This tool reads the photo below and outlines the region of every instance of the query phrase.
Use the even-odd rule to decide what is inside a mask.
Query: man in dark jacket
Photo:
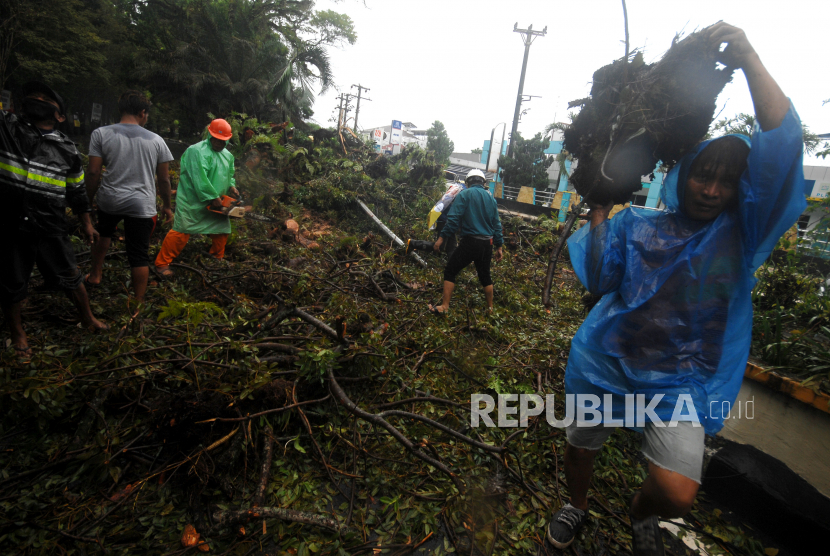
[[[20,117],[0,111],[0,191],[10,212],[0,223],[7,254],[5,264],[0,265],[0,303],[10,331],[12,345],[22,358],[27,358],[31,353],[21,319],[22,302],[26,299],[30,275],[36,263],[47,285],[63,290],[77,307],[82,324],[90,330],[107,329],[92,314],[88,299],[67,233],[66,210],[67,205],[80,217],[82,234],[91,245],[98,236],[91,223],[89,202],[85,190],[83,165],[75,145],[54,127],[65,120],[63,101],[60,96],[43,83],[29,82],[22,87]]]
[[[442,314],[448,310],[457,274],[472,262],[475,264],[479,281],[482,285],[489,311],[493,310],[493,285],[490,273],[491,260],[501,261],[503,243],[502,228],[498,212],[497,203],[485,186],[486,178],[480,170],[471,170],[466,177],[467,188],[456,196],[447,216],[447,221],[433,247],[437,254],[445,240],[457,234],[461,237],[458,247],[451,255],[444,272],[443,299],[441,305],[428,307],[433,314]],[[493,251],[494,246],[496,251],[494,256]]]

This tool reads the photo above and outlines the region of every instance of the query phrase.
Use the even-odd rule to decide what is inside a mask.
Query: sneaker
[[[642,520],[637,520],[631,517],[632,535],[632,550],[633,556],[665,556],[661,532],[659,525],[659,520],[655,515]]]
[[[568,503],[555,513],[547,529],[547,540],[554,546],[559,549],[565,549],[572,543],[576,535],[584,524],[586,517],[586,512],[576,508]]]

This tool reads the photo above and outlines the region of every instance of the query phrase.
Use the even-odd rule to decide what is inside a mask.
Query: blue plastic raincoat
[[[748,166],[740,180],[737,206],[704,223],[684,217],[682,204],[684,189],[692,162],[709,142],[702,143],[671,170],[660,193],[668,210],[659,212],[631,207],[592,229],[587,224],[567,241],[572,264],[581,282],[594,294],[603,295],[573,339],[565,377],[566,393],[611,395],[613,419],[624,420],[625,394],[644,394],[648,403],[659,393],[665,394],[654,411],[665,423],[671,419],[680,394],[689,394],[707,434],[714,434],[723,427],[723,418],[738,394],[749,352],[752,327],[751,291],[756,282],[753,274],[771,253],[778,239],[792,226],[806,207],[802,161],[802,127],[792,105],[780,127],[763,133],[757,125],[752,135]],[[679,420],[693,420],[688,410]],[[606,411],[605,400],[599,411]]]

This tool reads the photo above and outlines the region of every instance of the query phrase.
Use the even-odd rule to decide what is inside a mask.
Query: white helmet
[[[482,184],[486,183],[486,177],[482,170],[474,169],[469,171],[465,179],[465,184],[470,185],[472,181],[477,181]],[[480,178],[480,180],[472,180],[475,178]]]

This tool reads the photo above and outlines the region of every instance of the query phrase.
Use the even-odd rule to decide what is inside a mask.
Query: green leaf
[[[300,445],[299,440],[299,435],[295,440],[293,444],[293,447],[298,451],[304,454],[306,453],[305,449]]]

